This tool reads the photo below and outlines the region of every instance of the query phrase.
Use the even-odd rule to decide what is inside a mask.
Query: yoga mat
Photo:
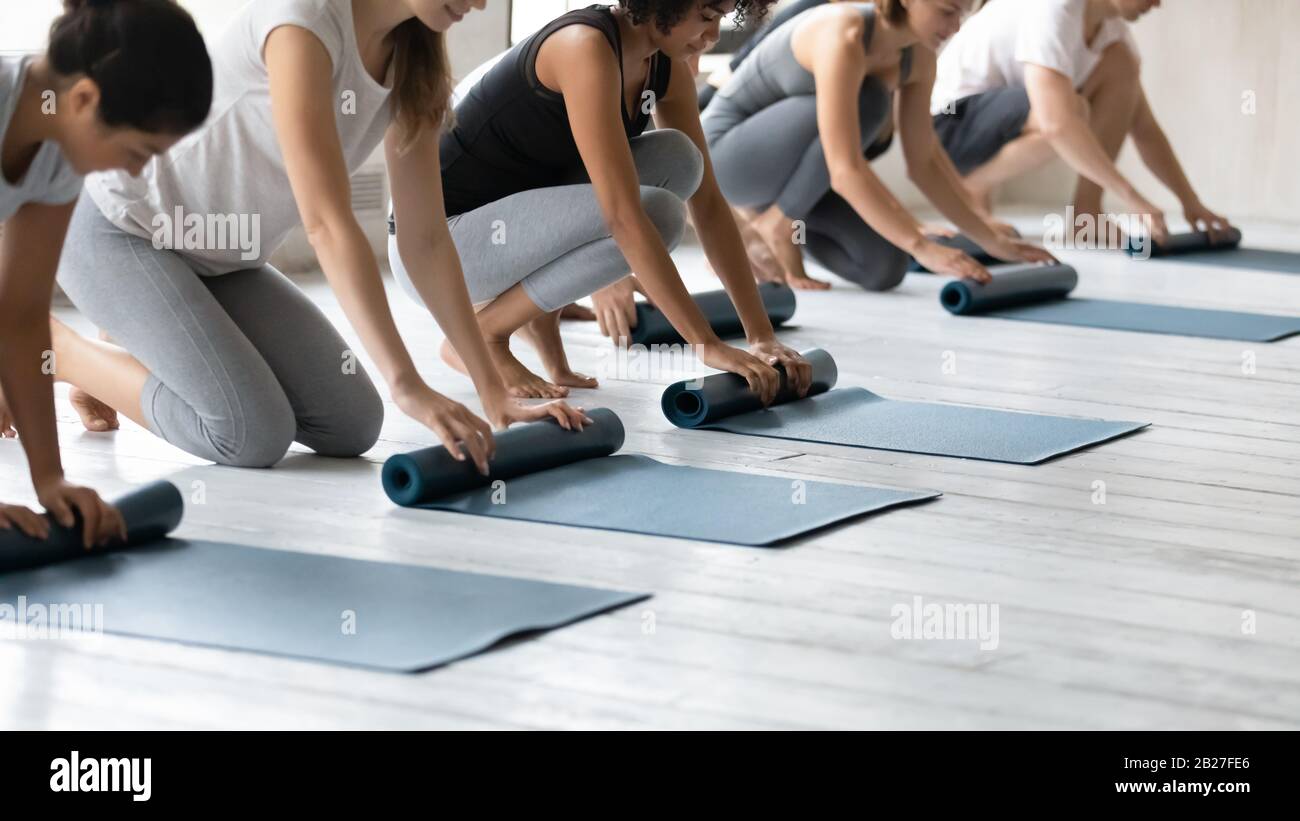
[[[159,482],[116,502],[127,518],[132,540],[119,550],[89,554],[57,547],[13,561],[11,550],[26,551],[29,546],[8,541],[0,549],[6,572],[0,576],[0,603],[11,607],[30,631],[40,624],[67,629],[100,629],[108,633],[393,671],[419,671],[480,652],[512,635],[554,628],[646,598],[641,594],[220,543],[163,538],[180,521],[183,504],[179,492],[170,484]]]
[[[1003,264],[1004,261],[990,255],[979,245],[962,233],[951,237],[935,236],[928,236],[931,240],[943,246],[959,250],[975,259],[979,263],[986,266]],[[913,273],[933,273],[913,257],[908,270]]]
[[[785,391],[771,408],[755,410],[758,404],[742,379],[727,373],[669,386],[662,398],[662,411],[677,427],[721,430],[739,434],[886,450],[1024,464],[1034,464],[1143,429],[1147,424],[1071,418],[952,405],[890,400],[860,388],[831,390],[835,382],[834,362],[826,351],[816,350],[804,354],[814,367],[814,387],[807,398],[798,400]]]
[[[1054,324],[1194,337],[1259,342],[1272,342],[1300,333],[1300,317],[1294,317],[1103,300],[1068,298],[1078,281],[1077,271],[1066,265],[1045,266],[1016,265],[995,267],[992,282],[982,285],[964,280],[951,281],[941,290],[940,302],[950,313],[960,316],[988,316]]]
[[[725,339],[744,335],[743,325],[727,292],[719,290],[694,294],[694,300],[717,335]],[[637,325],[632,331],[631,340],[632,344],[683,344],[684,340],[661,311],[650,303],[639,301],[636,305]],[[796,309],[796,298],[793,290],[782,283],[761,283],[758,288],[767,313],[774,327],[784,324],[792,318]]]
[[[144,545],[164,538],[179,525],[183,514],[183,501],[178,489],[169,482],[156,482],[129,493],[113,503],[121,512],[128,531],[128,541],[88,551],[82,546],[82,533],[80,519],[74,528],[65,528],[46,515],[51,525],[49,539],[42,541],[27,536],[16,529],[0,532],[0,574]]]
[[[1242,233],[1234,227],[1225,241],[1216,244],[1211,242],[1208,232],[1201,232],[1173,235],[1164,243],[1152,246],[1150,258],[1253,270],[1287,273],[1300,273],[1300,253],[1265,249],[1241,248]],[[1128,251],[1131,256],[1140,256],[1143,250],[1139,245],[1131,244]]]
[[[638,455],[614,455],[624,442],[623,424],[611,410],[597,409],[588,413],[596,423],[581,432],[565,431],[551,421],[515,427],[496,435],[497,451],[490,477],[482,477],[471,467],[455,461],[441,446],[391,457],[383,468],[383,484],[392,501],[402,506],[536,522],[753,546],[769,546],[843,521],[893,507],[935,498],[940,494],[843,485],[669,465]]]

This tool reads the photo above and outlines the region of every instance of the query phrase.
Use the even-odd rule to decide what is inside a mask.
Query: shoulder
[[[249,31],[257,49],[264,50],[272,34],[285,28],[299,29],[321,43],[335,64],[341,60],[352,22],[350,7],[335,0],[259,0],[248,4],[246,12],[250,26]]]

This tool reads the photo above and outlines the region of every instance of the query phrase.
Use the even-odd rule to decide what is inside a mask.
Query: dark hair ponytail
[[[213,70],[206,46],[190,14],[171,0],[64,0],[65,13],[52,24],[47,57],[52,69],[59,76],[69,78],[84,75],[98,84],[101,94],[99,116],[109,127],[128,127],[156,134],[185,135],[198,128],[209,115],[213,91]]]

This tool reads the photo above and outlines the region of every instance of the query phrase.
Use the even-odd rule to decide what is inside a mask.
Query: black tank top
[[[475,85],[456,109],[456,124],[441,140],[441,168],[447,216],[462,214],[521,191],[563,184],[582,163],[570,125],[563,96],[545,87],[536,76],[536,60],[542,45],[554,32],[571,25],[588,25],[604,33],[622,66],[622,42],[618,22],[609,6],[594,6],[562,15],[517,45]],[[645,88],[658,100],[667,92],[671,73],[671,60],[659,51],[652,58]],[[642,104],[629,116],[623,91],[619,91],[625,131],[629,139],[641,135],[649,125],[650,115]]]

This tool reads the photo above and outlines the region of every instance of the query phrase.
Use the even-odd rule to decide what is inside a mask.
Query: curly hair
[[[638,26],[652,20],[659,30],[665,34],[682,22],[688,13],[698,7],[707,4],[707,0],[618,0],[618,5],[626,10],[631,21]],[[736,0],[734,18],[737,24],[742,26],[749,20],[761,20],[779,0]]]

